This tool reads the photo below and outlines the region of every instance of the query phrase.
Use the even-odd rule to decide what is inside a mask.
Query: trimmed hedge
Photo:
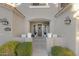
[[[0,56],[31,56],[32,54],[32,42],[23,42],[23,43],[16,41],[10,41],[6,43],[1,46],[0,47]]]
[[[22,42],[24,43],[19,43],[21,44],[17,45],[16,50],[17,56],[31,56],[32,54],[32,42]]]
[[[51,55],[54,56],[75,56],[75,53],[74,55],[73,51],[70,50],[70,49],[58,46],[55,46],[51,48]]]
[[[16,55],[15,50],[16,46],[21,42],[14,41],[10,41],[4,44],[0,47],[0,55],[5,56],[12,56]]]

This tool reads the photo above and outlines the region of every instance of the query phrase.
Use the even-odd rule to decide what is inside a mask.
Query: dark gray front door
[[[42,36],[42,24],[38,24],[38,36]]]

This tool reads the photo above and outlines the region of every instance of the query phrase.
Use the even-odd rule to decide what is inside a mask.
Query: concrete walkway
[[[46,39],[42,37],[36,37],[38,38],[33,38],[33,42],[32,40],[33,44],[32,43],[33,47],[32,46],[33,50],[33,54],[31,55],[36,56],[47,56],[48,55],[47,52],[46,43]]]

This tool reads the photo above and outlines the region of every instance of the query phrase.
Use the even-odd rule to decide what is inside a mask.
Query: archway
[[[30,31],[32,34],[32,36],[37,37],[43,37],[47,35],[48,32],[49,34],[50,28],[49,29],[50,25],[49,27],[50,21],[48,19],[40,18],[33,18],[35,19],[31,19],[30,22]]]

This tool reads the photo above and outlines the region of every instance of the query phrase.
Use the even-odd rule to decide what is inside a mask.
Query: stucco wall
[[[8,20],[9,24],[10,25],[2,25],[2,23],[0,23],[0,44],[7,40],[8,39],[10,39],[8,38],[12,36],[12,32],[10,31],[5,31],[4,29],[5,27],[9,27],[12,28],[11,24],[12,26],[12,18],[13,20],[12,15],[12,11],[6,8],[4,8],[0,6],[0,19],[6,18]],[[5,41],[5,39],[6,39],[6,40]]]
[[[15,13],[13,13],[13,17],[12,24],[12,32],[14,36],[20,36],[20,35],[25,33],[25,19]]]
[[[76,19],[76,53],[79,57],[79,19]]]
[[[69,48],[75,52],[76,52],[76,40],[75,36],[76,38],[75,31],[75,19],[73,18],[73,14],[71,10],[70,8],[70,10],[66,10],[63,14],[56,18],[55,23],[55,30],[54,28],[55,33],[59,35],[61,37],[63,37],[64,42],[64,46]],[[64,21],[65,20],[65,16],[66,17],[69,16],[71,20],[71,24],[67,25],[66,25]]]
[[[18,41],[22,41],[22,39],[21,38],[16,38],[14,35],[20,35],[25,33],[25,27],[24,27],[25,23],[24,23],[25,21],[24,21],[24,18],[21,17],[22,17],[13,12],[12,10],[4,7],[0,6],[0,19],[7,18],[8,22],[9,22],[9,25],[2,25],[2,23],[0,22],[0,45],[3,44],[6,42],[11,40],[18,40]],[[11,28],[11,31],[5,31],[4,28],[9,27]],[[15,32],[16,32],[16,33]],[[15,33],[15,34],[14,34]]]
[[[30,23],[27,19],[26,17],[25,20],[26,18],[25,23],[25,31],[26,35],[28,33],[30,33]]]

